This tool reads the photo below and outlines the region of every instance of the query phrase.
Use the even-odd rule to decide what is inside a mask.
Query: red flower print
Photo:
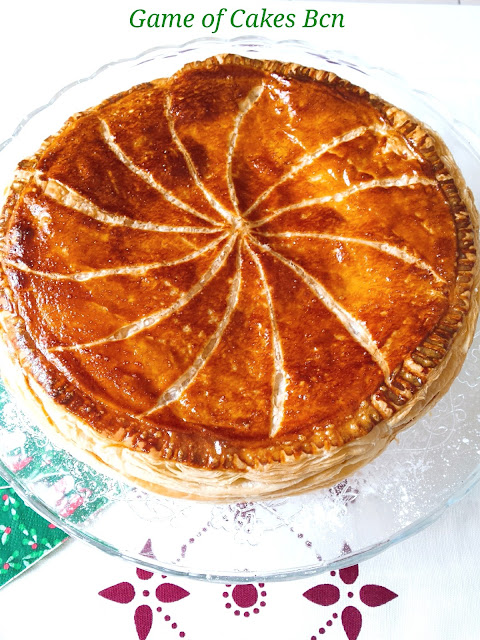
[[[152,540],[148,539],[140,553],[140,554],[144,556],[152,559],[156,559],[156,557],[152,549],[151,541]]]
[[[342,581],[346,584],[353,584],[356,580],[359,574],[358,564],[353,566],[341,569],[340,568],[339,574]]]
[[[60,516],[66,518],[73,514],[84,502],[83,497],[79,495],[75,495],[72,499],[68,499],[62,509],[59,513]]]
[[[147,580],[151,578],[154,575],[153,572],[149,571],[139,568],[137,568],[136,571],[137,577],[142,580]]]
[[[340,599],[340,591],[335,585],[327,584],[320,584],[307,591],[303,594],[306,598],[316,604],[327,606],[334,604]]]
[[[157,601],[163,604],[170,604],[178,601],[190,595],[188,591],[177,585],[163,581],[153,590],[142,588],[149,585],[145,582],[159,576],[152,571],[136,568],[136,577],[143,582],[137,588],[129,582],[121,582],[111,586],[99,592],[100,596],[111,601],[123,604],[129,604],[136,600],[137,605],[134,611],[133,619],[137,635],[139,640],[146,640],[149,635],[153,625],[154,612],[151,606],[145,602],[146,597],[151,599],[151,594],[154,594]],[[146,557],[155,558],[151,548],[151,542],[148,540],[141,552]],[[164,621],[170,623],[171,629],[177,629],[179,624],[171,621],[170,615],[163,615]],[[177,631],[180,638],[186,637],[184,631]],[[164,614],[162,607],[157,605],[156,611]],[[167,576],[161,576],[162,580]]]
[[[347,636],[348,640],[356,640],[360,632],[362,625],[362,616],[359,610],[352,606],[347,606],[342,612],[341,619],[344,630]]]
[[[371,607],[375,607],[383,605],[397,597],[397,594],[384,587],[377,585],[365,585],[360,590],[360,598],[363,603]]]
[[[107,588],[99,592],[99,595],[107,599],[115,602],[124,604],[129,603],[134,599],[135,595],[135,590],[132,584],[126,582],[122,582]]]
[[[9,466],[12,471],[16,472],[21,470],[27,466],[32,460],[32,457],[27,457],[23,458],[20,456],[16,456],[9,461]]]
[[[146,557],[155,559],[155,556],[152,551],[151,542],[150,538],[145,544],[140,554]],[[142,569],[137,567],[136,571],[137,577],[143,580],[147,580],[151,578],[154,574],[153,572]]]
[[[7,526],[2,524],[1,526],[0,524],[0,541],[2,545],[5,545],[8,538],[12,530],[10,526]]]
[[[252,606],[256,603],[258,598],[258,594],[257,590],[253,584],[249,584],[241,585],[242,584],[234,586],[232,593],[232,597],[237,605],[243,608],[247,608]]]
[[[84,487],[76,487],[72,476],[67,477],[62,477],[49,487],[48,494],[56,499],[55,503],[58,510],[58,514],[65,518],[69,517],[80,507],[84,504],[86,498],[90,497],[92,491]]]
[[[158,586],[155,593],[157,598],[160,602],[168,603],[175,602],[188,596],[189,592],[180,587],[169,583],[165,583]]]
[[[313,603],[326,607],[332,606],[341,600],[341,592],[339,587],[333,584],[326,583],[317,585],[304,592],[303,596]],[[397,594],[382,586],[369,584],[361,587],[358,594],[361,602],[369,607],[377,607],[387,603],[396,598]],[[357,640],[362,627],[362,613],[354,606],[350,605],[343,608],[340,618],[342,625],[348,640]],[[358,564],[339,570],[338,575],[344,585],[351,585],[355,583],[359,574]],[[318,628],[318,632],[321,636],[326,633],[326,627],[332,626],[334,620],[338,619],[338,612],[333,612],[330,619],[326,620],[325,627]],[[351,598],[356,594],[349,590],[346,597]],[[333,570],[330,574],[333,578],[337,573]],[[317,640],[317,636],[311,636],[312,640]]]
[[[254,584],[238,584],[233,586],[230,584],[225,585],[227,589],[231,589],[231,591],[224,591],[222,595],[226,599],[225,608],[231,610],[235,616],[239,616],[243,615],[244,618],[249,618],[252,614],[258,614],[266,605],[265,599],[267,595],[266,587],[264,583],[258,583],[256,587]]]
[[[134,617],[134,621],[137,633],[139,640],[145,640],[150,632],[152,625],[153,620],[153,616],[152,609],[147,605],[141,605],[135,610]]]

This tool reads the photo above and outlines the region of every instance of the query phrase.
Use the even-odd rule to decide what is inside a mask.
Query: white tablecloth
[[[360,612],[362,624],[358,640],[476,640],[480,637],[479,588],[480,562],[480,489],[479,485],[462,502],[451,508],[439,521],[417,535],[360,564],[357,579],[351,584],[344,584],[338,571],[334,577],[328,573],[311,578],[281,583],[255,583],[244,593],[233,593],[234,587],[154,574],[149,579],[140,579],[133,564],[105,554],[77,541],[69,541],[0,591],[0,640],[25,640],[30,637],[45,640],[78,640],[93,639],[138,640],[134,613],[141,607],[151,607],[152,623],[149,639],[188,640],[242,640],[246,637],[285,640],[320,640],[345,640],[347,636],[341,622],[342,612],[349,606]],[[302,595],[322,583],[336,586],[339,591],[339,601],[327,606],[316,604]],[[365,605],[365,585],[378,585],[393,593],[377,590],[373,594],[390,601],[375,607]],[[157,588],[165,584],[173,584],[184,591],[170,589],[175,602],[166,603],[156,597]],[[129,583],[104,595],[132,601],[120,603],[98,594],[121,583]],[[165,600],[164,590],[160,589],[158,595]]]

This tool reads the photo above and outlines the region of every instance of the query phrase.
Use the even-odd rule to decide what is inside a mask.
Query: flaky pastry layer
[[[71,119],[35,156],[22,162],[3,211],[2,256],[4,290],[1,320],[6,382],[33,412],[41,427],[76,454],[151,490],[177,497],[224,500],[287,495],[334,484],[377,456],[398,432],[428,409],[449,387],[461,365],[473,335],[478,309],[477,216],[472,199],[448,150],[437,135],[405,113],[332,74],[302,67],[227,55],[188,65],[173,77],[137,87]],[[392,213],[391,230],[383,219],[390,208],[403,212],[403,226]],[[158,166],[160,142],[165,146],[163,165]],[[315,99],[327,110],[327,118],[315,106]],[[144,120],[127,115],[142,110]],[[96,254],[88,249],[99,237]]]

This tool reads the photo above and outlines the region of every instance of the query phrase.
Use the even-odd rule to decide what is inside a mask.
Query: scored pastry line
[[[251,223],[250,227],[255,228],[271,221],[283,213],[314,205],[327,203],[332,201],[339,202],[358,192],[375,188],[387,188],[409,186],[418,184],[430,186],[438,185],[436,181],[422,176],[409,176],[403,175],[398,178],[391,178],[377,179],[353,185],[350,188],[335,194],[316,198],[306,199],[294,204],[274,210],[271,214],[257,221]]]
[[[51,178],[43,179],[41,172],[34,172],[34,179],[36,184],[42,189],[46,196],[50,197],[58,203],[66,207],[70,208],[99,222],[114,226],[122,226],[135,229],[163,233],[206,234],[220,233],[223,230],[217,226],[216,228],[162,225],[154,223],[135,220],[122,215],[114,214],[108,212],[95,205],[88,199],[82,196],[77,192],[71,188],[57,180]]]
[[[166,308],[143,317],[122,327],[107,337],[86,343],[79,343],[68,346],[51,347],[47,350],[51,352],[60,351],[72,351],[127,339],[147,329],[153,328],[154,326],[175,313],[191,301],[213,278],[224,265],[234,246],[238,233],[232,235],[226,244],[218,255],[213,261],[210,267],[192,287],[186,292],[179,296],[173,304]]]
[[[100,269],[93,271],[83,271],[66,274],[62,274],[53,272],[46,272],[33,269],[22,263],[18,263],[8,260],[5,263],[9,266],[30,274],[54,280],[72,280],[81,282],[96,278],[101,278],[113,275],[143,275],[150,270],[160,268],[174,266],[193,260],[211,250],[227,237],[229,233],[225,233],[212,242],[197,250],[178,259],[167,261],[120,267],[114,267],[106,269]]]
[[[156,190],[170,203],[183,210],[216,226],[223,226],[219,222],[204,214],[177,198],[175,195],[154,179],[151,174],[134,163],[116,142],[114,137],[105,121],[100,119],[100,126],[102,135],[104,140],[110,149],[121,162],[133,173],[141,178],[150,186]]]
[[[340,136],[334,138],[329,142],[322,144],[315,152],[306,154],[295,165],[273,184],[264,191],[244,213],[245,218],[249,215],[279,186],[291,178],[302,169],[311,164],[317,159],[332,149],[341,144],[352,140],[363,135],[369,130],[375,130],[377,126],[360,126]]]
[[[272,330],[274,363],[274,381],[272,391],[272,406],[271,423],[269,436],[274,437],[281,430],[283,421],[286,395],[287,378],[284,366],[284,359],[279,330],[275,315],[273,301],[264,270],[258,256],[252,250],[250,246],[246,243],[245,245],[257,267],[264,289],[265,294],[267,301]]]
[[[334,299],[334,297],[324,288],[322,284],[301,267],[294,262],[288,259],[268,246],[261,243],[252,238],[251,240],[263,250],[269,253],[296,273],[307,285],[311,290],[322,302],[337,318],[355,341],[365,349],[380,368],[384,377],[385,381],[388,381],[391,371],[387,363],[371,334],[361,321],[356,319]]]
[[[171,96],[167,94],[165,105],[165,114],[166,118],[172,138],[184,158],[191,176],[195,183],[211,206],[229,223],[233,223],[234,217],[230,211],[229,211],[218,202],[212,194],[205,186],[199,176],[189,152],[183,144],[175,130],[173,120],[170,113],[171,105]]]
[[[403,249],[385,242],[373,241],[365,239],[348,237],[323,233],[307,232],[263,232],[257,231],[256,234],[268,237],[291,238],[299,237],[323,239],[349,243],[354,243],[364,245],[375,249],[400,259],[406,263],[414,265],[421,269],[429,272],[438,282],[443,283],[447,282],[427,262]]]
[[[308,152],[305,146],[298,137],[294,134],[295,128],[292,122],[296,121],[298,117],[297,113],[291,102],[291,97],[288,90],[289,86],[289,82],[276,73],[272,73],[272,78],[277,81],[278,86],[269,83],[268,88],[276,101],[280,101],[282,104],[281,108],[285,107],[288,113],[288,118],[284,122],[284,128],[282,132],[286,137],[296,145],[302,148],[304,152]]]
[[[238,302],[242,278],[242,273],[241,243],[239,243],[236,260],[236,272],[227,297],[227,303],[225,312],[214,333],[209,339],[190,367],[171,385],[163,392],[154,406],[149,410],[139,415],[138,417],[148,416],[159,409],[176,401],[185,392],[212,355],[220,342],[233,314]]]
[[[227,157],[227,181],[229,193],[234,208],[237,215],[241,215],[240,208],[233,180],[232,171],[232,162],[238,134],[243,119],[263,93],[264,86],[263,84],[253,88],[242,102],[240,105],[239,111],[236,117],[230,139]]]

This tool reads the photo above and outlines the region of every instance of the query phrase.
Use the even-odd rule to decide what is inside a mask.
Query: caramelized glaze
[[[3,253],[5,283],[4,308],[18,319],[10,339],[22,353],[23,365],[49,395],[97,432],[163,458],[207,468],[249,467],[344,444],[361,436],[413,395],[445,353],[461,317],[457,318],[459,220],[463,212],[450,177],[428,149],[427,134],[410,135],[397,124],[392,107],[330,74],[287,65],[226,56],[187,66],[170,79],[143,84],[71,119],[60,133],[48,140],[33,161],[23,163],[24,180],[9,199]],[[436,358],[417,352],[430,337],[437,345]],[[416,353],[417,370],[407,368]]]

